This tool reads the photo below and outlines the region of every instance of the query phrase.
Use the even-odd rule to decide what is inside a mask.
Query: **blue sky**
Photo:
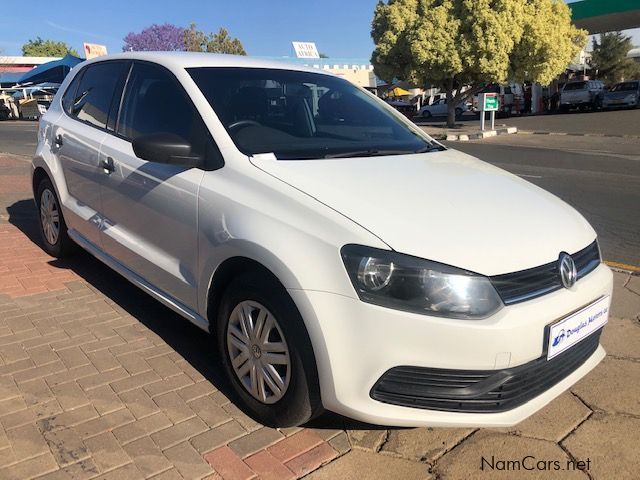
[[[176,0],[104,0],[100,1],[60,0],[54,2],[33,0],[20,7],[5,8],[0,16],[0,48],[8,55],[19,55],[21,46],[30,38],[40,37],[63,40],[81,52],[83,42],[106,44],[110,53],[121,52],[123,37],[130,31],[138,31],[154,23],[171,23],[187,27],[194,20],[201,30],[216,31],[223,25],[235,36],[240,38],[249,54],[266,56],[292,55],[291,41],[315,41],[320,51],[335,57],[369,57],[373,48],[370,36],[370,23],[377,0],[324,0],[320,1],[298,0]]]
[[[122,50],[122,38],[130,31],[138,31],[154,23],[170,23],[187,26],[194,20],[204,31],[215,31],[222,25],[240,39],[250,55],[265,56],[281,56],[292,55],[291,41],[315,41],[320,51],[332,57],[357,58],[369,58],[373,47],[370,35],[370,23],[377,0],[224,0],[104,0],[100,1],[60,0],[56,2],[34,0],[5,10],[0,15],[0,50],[7,55],[20,55],[22,43],[39,35],[44,38],[63,40],[81,52],[83,42],[106,44],[111,54]],[[636,44],[640,44],[640,28],[630,32]]]

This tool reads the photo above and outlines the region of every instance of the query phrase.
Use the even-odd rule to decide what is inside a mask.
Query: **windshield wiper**
[[[399,155],[433,152],[442,150],[441,146],[433,145],[416,150],[379,150],[373,149],[330,154],[325,155],[324,158],[344,158],[355,157],[376,156]]]

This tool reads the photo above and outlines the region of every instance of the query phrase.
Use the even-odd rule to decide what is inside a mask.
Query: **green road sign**
[[[499,99],[497,95],[493,94],[485,94],[484,97],[484,103],[483,107],[485,107],[481,110],[488,111],[493,111],[498,110],[499,106]]]

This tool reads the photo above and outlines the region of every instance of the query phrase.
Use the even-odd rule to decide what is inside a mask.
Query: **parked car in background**
[[[575,108],[586,108],[597,109],[602,107],[603,98],[605,93],[605,88],[603,82],[596,80],[582,80],[580,81],[570,81],[565,84],[560,94],[560,110],[566,111]]]
[[[612,86],[611,89],[604,94],[602,105],[603,108],[633,107],[637,107],[640,101],[640,80],[632,80],[618,83]]]
[[[595,231],[579,213],[557,197],[508,172],[440,144],[380,100],[346,80],[316,69],[248,57],[180,52],[129,52],[89,60],[73,69],[39,123],[38,144],[32,166],[32,183],[43,249],[54,257],[70,256],[79,245],[146,292],[211,335],[211,359],[227,377],[235,402],[260,423],[280,427],[304,424],[325,409],[370,423],[404,426],[512,426],[541,409],[595,367],[606,355],[599,341],[608,313],[614,276],[601,260]]]
[[[479,95],[483,93],[496,93],[499,95],[500,107],[499,112],[510,116],[515,105],[519,102],[522,104],[523,91],[521,86],[517,84],[500,85],[500,84],[493,83],[486,86],[477,94],[473,96],[472,105],[472,109],[475,113],[479,111]]]
[[[441,116],[447,116],[448,112],[448,106],[446,98],[439,98],[429,105],[425,105],[419,109],[417,116],[422,119]],[[456,118],[461,117],[464,112],[469,111],[467,106],[463,101],[456,106],[455,111]]]
[[[388,104],[401,113],[406,117],[410,119],[414,118],[416,115],[416,106],[408,102],[399,100],[391,100],[387,102]]]
[[[7,120],[10,118],[10,114],[11,114],[10,110],[4,103],[0,103],[0,120]]]

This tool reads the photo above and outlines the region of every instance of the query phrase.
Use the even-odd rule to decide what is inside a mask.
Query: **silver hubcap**
[[[50,245],[55,245],[59,237],[60,225],[60,216],[57,202],[54,195],[49,189],[45,189],[42,193],[40,201],[40,212],[41,222],[45,238]]]
[[[263,403],[270,404],[275,403],[283,397],[289,385],[291,370],[289,350],[284,336],[275,317],[260,303],[253,301],[243,301],[236,306],[231,313],[227,331],[227,348],[235,374],[249,394]]]

